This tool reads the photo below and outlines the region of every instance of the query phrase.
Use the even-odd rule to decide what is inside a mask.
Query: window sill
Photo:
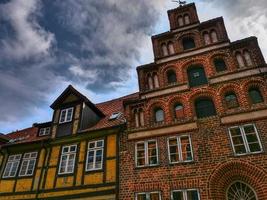
[[[74,172],[70,172],[72,173],[63,173],[59,174],[58,172],[57,176],[60,177],[64,177],[73,176],[74,174]]]
[[[155,164],[157,165],[153,165],[139,166],[135,166],[136,171],[137,170],[141,170],[146,169],[155,168],[160,166],[160,164]]]
[[[85,174],[91,174],[95,173],[104,172],[104,171],[103,167],[102,169],[89,170],[85,170]]]
[[[169,162],[170,167],[171,166],[178,165],[183,165],[192,164],[196,162],[193,160],[189,160],[191,161],[185,161],[173,162]]]
[[[255,152],[240,154],[238,154],[234,153],[234,157],[240,157],[245,156],[258,155],[264,154],[266,153],[262,150],[263,151]]]

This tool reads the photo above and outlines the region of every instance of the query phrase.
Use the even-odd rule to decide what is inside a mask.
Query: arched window
[[[159,84],[158,77],[157,73],[153,73],[154,89],[155,88],[159,88]]]
[[[196,114],[198,118],[203,118],[212,116],[216,115],[216,110],[214,104],[212,100],[208,98],[200,98],[195,101],[195,108]]]
[[[172,42],[169,42],[168,45],[168,51],[170,55],[174,54],[175,53],[174,46]]]
[[[253,64],[250,54],[247,50],[244,51],[244,55],[245,61],[247,66],[252,66]]]
[[[184,25],[184,21],[182,16],[179,16],[178,19],[178,24],[180,27]]]
[[[151,91],[154,87],[153,84],[153,79],[151,75],[148,75],[148,87]]]
[[[167,73],[167,78],[168,84],[172,84],[177,82],[177,80],[176,76],[175,71],[171,70],[168,70]]]
[[[237,181],[230,185],[230,186],[227,190],[227,200],[257,200],[257,197],[255,191],[248,185],[242,182]]]
[[[249,89],[249,95],[251,103],[254,104],[265,102],[264,101],[263,97],[260,91],[257,87],[253,87]]]
[[[239,107],[239,105],[237,97],[235,94],[236,93],[230,92],[226,94],[225,97],[225,101],[227,108],[234,108]]]
[[[190,18],[188,14],[184,15],[185,26],[186,25],[190,24]]]
[[[180,103],[176,103],[174,106],[174,116],[177,120],[178,119],[184,118],[184,108],[182,104]]]
[[[241,68],[245,67],[244,59],[243,58],[241,54],[242,53],[237,52],[239,53],[236,53],[236,57],[239,67]]]
[[[161,46],[163,56],[167,56],[168,55],[168,51],[167,47],[165,43],[164,42]]]
[[[164,120],[164,111],[160,108],[156,108],[154,112],[155,120],[155,122],[159,123],[157,122],[163,122]]]
[[[217,32],[214,30],[213,31],[212,29],[211,34],[212,43],[218,42]]]
[[[190,38],[184,38],[183,41],[182,40],[184,50],[186,50],[191,49],[196,47],[195,44],[195,43],[194,39],[189,37]]]
[[[190,87],[193,87],[203,85],[208,83],[204,69],[200,64],[200,66],[196,65],[198,66],[193,66],[189,67],[187,71],[189,83]]]
[[[207,45],[211,44],[211,42],[210,35],[206,32],[203,34],[205,45]]]
[[[221,72],[226,70],[227,68],[224,60],[220,58],[216,58],[215,60],[214,58],[214,65],[217,72]]]

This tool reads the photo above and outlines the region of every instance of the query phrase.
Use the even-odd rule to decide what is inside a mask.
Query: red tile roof
[[[104,117],[95,125],[94,126],[80,132],[85,132],[102,129],[110,128],[116,126],[121,125],[125,123],[125,121],[123,113],[124,113],[123,102],[126,100],[134,99],[138,97],[140,93],[135,93],[116,99],[101,103],[97,104],[96,105],[97,108],[104,113],[105,117]],[[42,140],[49,139],[50,136],[40,137],[38,137],[38,127],[32,127],[13,132],[6,135],[4,136],[9,137],[11,141],[1,146],[8,146],[16,144],[35,142]],[[119,118],[112,120],[109,119],[111,115],[116,112],[121,112],[122,114]]]
[[[139,95],[139,93],[134,93],[129,95],[116,99],[101,103],[97,104],[96,103],[96,107],[102,111],[105,115],[105,117],[100,120],[97,124],[90,128],[80,131],[83,132],[95,130],[103,129],[112,127],[120,125],[125,123],[124,114],[123,102],[126,100],[137,98]],[[119,118],[112,120],[109,119],[112,114],[118,112],[122,113],[122,114]]]
[[[4,146],[10,146],[10,145],[23,143],[36,142],[42,140],[50,138],[48,137],[38,137],[38,128],[36,127],[30,127],[25,129],[13,132],[10,133],[6,135],[9,139],[10,138],[9,142],[3,145]]]

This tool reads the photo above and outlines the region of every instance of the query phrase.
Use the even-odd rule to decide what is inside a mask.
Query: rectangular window
[[[229,128],[229,132],[233,148],[236,155],[240,155],[252,153],[257,153],[262,152],[262,146],[260,142],[259,136],[255,125],[253,124],[247,124],[249,125],[238,126]]]
[[[44,128],[40,128],[39,132],[39,136],[43,136],[51,134],[50,133],[50,127],[46,127]]]
[[[161,197],[160,192],[144,192],[142,193],[137,193],[135,199],[136,200],[161,200]]]
[[[175,200],[200,200],[200,196],[198,190],[194,189],[190,189],[188,190],[181,190],[173,191],[171,195],[173,197],[170,199]]]
[[[168,147],[169,159],[170,163],[187,162],[193,161],[193,156],[192,149],[191,140],[189,136],[181,136],[177,137],[174,137],[168,138]]]
[[[73,107],[69,108],[61,110],[59,123],[64,123],[72,121],[73,111]]]
[[[22,162],[20,169],[19,176],[29,176],[33,175],[34,170],[37,157],[38,153],[36,152],[33,152],[29,153],[25,153],[23,157]]]
[[[150,140],[148,141],[140,142],[136,143],[136,154],[135,152],[136,158],[136,166],[138,167],[149,166],[153,166],[158,164],[158,153],[157,142],[154,140]]]
[[[101,170],[103,165],[103,160],[104,144],[104,140],[96,140],[98,141],[89,142],[88,147],[87,157],[86,164],[86,171]]]
[[[60,162],[59,170],[59,174],[66,174],[73,173],[75,164],[75,160],[77,148],[77,145],[71,145],[69,146],[64,146],[62,149],[61,157]]]
[[[21,154],[15,154],[17,155],[12,155],[8,157],[8,160],[3,174],[3,178],[15,177],[16,176],[20,161],[21,158]]]

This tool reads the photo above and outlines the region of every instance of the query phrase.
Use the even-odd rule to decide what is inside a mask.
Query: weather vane
[[[186,1],[177,0],[179,1],[175,0],[172,0],[172,2],[180,3],[179,4],[180,7],[185,5],[186,3]]]

